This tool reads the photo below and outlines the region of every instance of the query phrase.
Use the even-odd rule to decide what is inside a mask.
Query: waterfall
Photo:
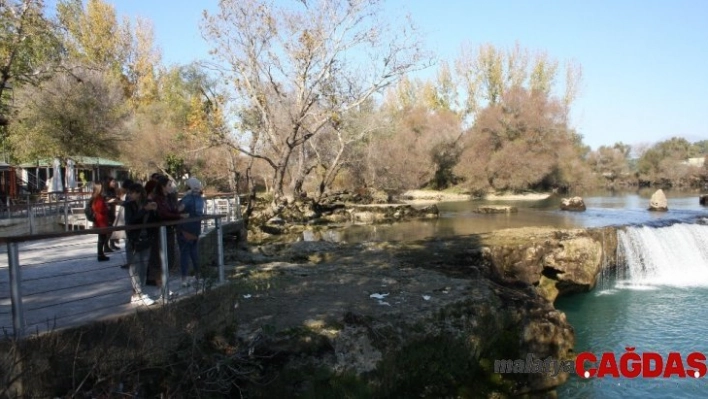
[[[647,226],[631,227],[618,231],[618,261],[620,265],[617,276],[618,286],[630,286],[635,288],[657,286],[666,286],[689,287],[703,286],[708,287],[708,226],[696,224],[688,224],[681,223],[662,227],[651,227]]]
[[[614,288],[614,283],[616,278],[617,269],[609,266],[607,237],[605,229],[601,229],[602,258],[601,271],[598,277],[596,286],[598,291],[606,293]]]

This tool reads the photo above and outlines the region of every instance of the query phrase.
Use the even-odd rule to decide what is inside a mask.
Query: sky
[[[692,142],[708,139],[708,1],[698,0],[482,0],[386,0],[386,8],[395,16],[407,11],[424,33],[426,47],[436,52],[438,58],[452,62],[460,53],[462,46],[490,43],[501,49],[508,49],[518,42],[522,48],[547,52],[550,57],[559,61],[574,60],[582,66],[583,78],[579,96],[573,107],[572,125],[593,149],[618,142],[635,145],[655,143],[676,136],[683,137]],[[201,37],[199,26],[204,9],[216,11],[218,0],[104,0],[114,5],[119,16],[148,18],[154,25],[156,43],[166,64],[185,64],[195,60],[208,59],[209,46]]]

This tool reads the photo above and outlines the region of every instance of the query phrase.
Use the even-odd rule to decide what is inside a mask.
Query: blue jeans
[[[199,270],[198,240],[189,241],[185,240],[180,232],[178,232],[178,238],[180,253],[180,261],[181,277],[187,277],[189,269],[188,267],[191,259],[192,267],[196,276]]]
[[[129,273],[133,290],[135,294],[141,294],[146,282],[148,261],[150,252],[151,250],[147,249],[142,251],[133,253],[130,257],[129,269]]]

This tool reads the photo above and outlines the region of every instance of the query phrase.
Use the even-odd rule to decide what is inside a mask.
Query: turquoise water
[[[678,224],[659,228],[640,227],[632,228],[620,237],[624,267],[601,281],[594,291],[556,300],[556,307],[565,313],[576,334],[575,353],[592,352],[599,358],[604,352],[614,352],[618,360],[627,347],[636,347],[635,352],[657,352],[665,359],[669,352],[680,352],[684,358],[691,352],[701,352],[708,355],[708,338],[706,331],[708,324],[708,226],[700,225]],[[559,398],[626,398],[630,397],[673,398],[697,398],[708,397],[708,378],[656,378],[652,379],[600,378],[582,379],[573,376],[559,390]]]
[[[636,352],[658,352],[665,358],[669,352],[681,352],[684,358],[688,353],[698,351],[708,355],[708,340],[706,336],[707,314],[705,306],[708,301],[708,288],[657,287],[653,289],[621,289],[591,293],[558,300],[555,306],[565,312],[576,333],[576,353],[588,351],[600,357],[603,352],[614,352],[618,359],[627,347],[636,347]],[[648,397],[655,398],[708,397],[708,378],[659,378],[651,379],[601,378],[580,379],[573,375],[558,391],[560,398],[607,398]]]

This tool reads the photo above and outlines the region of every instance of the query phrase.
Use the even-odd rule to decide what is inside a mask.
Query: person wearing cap
[[[179,226],[179,231],[177,235],[180,251],[180,268],[182,280],[182,286],[186,288],[189,284],[187,280],[189,271],[188,267],[191,260],[196,282],[199,277],[199,264],[198,239],[201,232],[201,220],[196,220],[183,223]],[[182,214],[186,214],[188,218],[192,218],[204,215],[204,200],[201,194],[202,186],[201,182],[195,178],[190,178],[186,181],[187,193],[180,201],[180,206]]]

